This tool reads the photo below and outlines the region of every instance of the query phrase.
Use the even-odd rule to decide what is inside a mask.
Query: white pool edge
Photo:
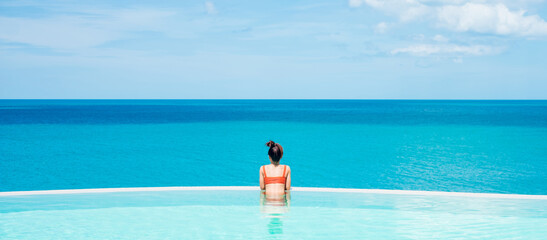
[[[427,191],[401,190],[367,189],[335,188],[294,187],[290,190],[293,192],[324,192],[347,193],[362,193],[381,194],[404,195],[442,196],[467,197],[495,198],[512,199],[530,199],[547,200],[547,195],[533,195],[511,194],[483,193],[453,192]],[[24,191],[20,191],[0,192],[0,197],[13,196],[38,195],[63,194],[97,193],[128,192],[142,192],[165,191],[177,191],[200,190],[244,191],[259,191],[259,187],[255,186],[196,186],[194,187],[145,187],[123,188],[106,188],[84,189],[52,190]]]

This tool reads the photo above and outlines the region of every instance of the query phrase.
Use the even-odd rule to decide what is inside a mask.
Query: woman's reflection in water
[[[264,217],[270,218],[268,225],[268,230],[270,235],[278,235],[283,233],[283,225],[282,218],[286,217],[286,215],[289,211],[290,203],[290,191],[286,191],[285,194],[279,195],[266,195],[265,191],[261,191],[260,197],[260,201],[261,211]]]

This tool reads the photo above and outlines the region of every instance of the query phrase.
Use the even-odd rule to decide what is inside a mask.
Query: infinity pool
[[[214,188],[162,188],[118,189],[0,193],[0,239],[306,239],[444,239],[451,238],[502,239],[540,239],[547,236],[547,195],[534,195],[468,194],[429,192],[295,188],[288,199],[270,201],[265,199],[255,187],[218,187]]]

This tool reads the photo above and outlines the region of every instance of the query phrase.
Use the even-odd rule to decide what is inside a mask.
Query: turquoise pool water
[[[547,201],[545,195],[535,199],[527,199],[525,195],[473,196],[435,195],[408,193],[399,194],[379,193],[339,192],[293,191],[286,205],[262,201],[258,190],[239,190],[213,190],[153,191],[61,194],[0,196],[0,239],[216,239],[541,239],[547,236]]]

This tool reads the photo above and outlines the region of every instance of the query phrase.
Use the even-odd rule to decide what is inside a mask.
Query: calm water
[[[0,239],[7,239],[171,239],[365,239],[544,239],[547,233],[547,221],[546,200],[461,197],[347,193],[294,192],[286,205],[259,203],[259,191],[169,191],[165,192],[97,193],[0,197]]]
[[[286,149],[282,162],[292,166],[294,186],[320,187],[399,189],[532,194],[547,194],[547,101],[412,101],[316,100],[111,100],[104,101],[64,100],[0,100],[0,191],[149,186],[209,186],[258,185],[258,166],[268,163],[266,141],[273,140],[280,143]]]

